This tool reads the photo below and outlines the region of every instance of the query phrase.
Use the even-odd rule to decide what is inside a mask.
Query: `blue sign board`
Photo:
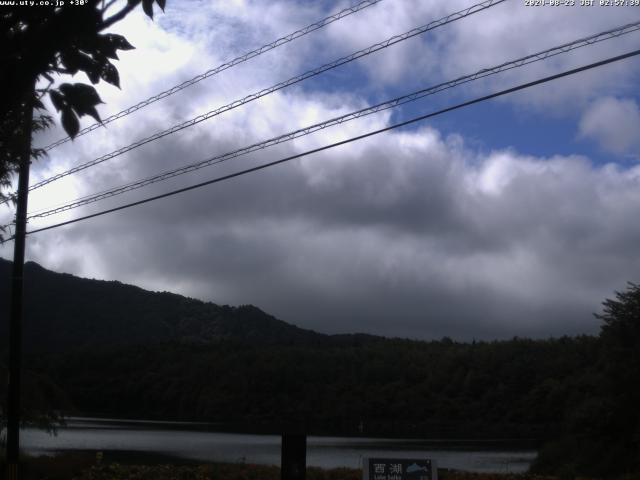
[[[437,468],[434,461],[429,459],[387,458],[365,458],[363,467],[363,480],[437,480]]]

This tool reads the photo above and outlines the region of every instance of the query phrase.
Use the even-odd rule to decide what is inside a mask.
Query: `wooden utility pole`
[[[307,438],[305,433],[282,433],[281,456],[281,480],[305,480],[306,476],[306,444]]]
[[[7,441],[6,452],[8,472],[8,480],[19,480],[19,453],[21,374],[23,297],[23,278],[25,251],[28,194],[31,147],[31,141],[35,87],[35,80],[24,99],[18,105],[22,124],[23,144],[20,153],[15,228],[14,251],[12,277],[11,304],[9,331],[9,369],[7,395]]]

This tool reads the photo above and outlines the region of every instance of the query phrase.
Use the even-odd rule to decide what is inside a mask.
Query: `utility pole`
[[[23,300],[23,278],[26,236],[27,211],[33,113],[35,90],[35,79],[25,96],[18,105],[22,127],[23,141],[19,166],[14,245],[14,251],[12,277],[11,304],[9,331],[9,369],[7,395],[7,441],[6,452],[8,472],[8,480],[19,480],[19,446],[21,375],[22,335]]]

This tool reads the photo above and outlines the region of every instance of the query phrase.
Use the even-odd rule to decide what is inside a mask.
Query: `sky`
[[[329,334],[358,332],[421,339],[448,337],[460,340],[598,334],[601,302],[640,277],[640,134],[640,60],[636,57],[512,94],[198,190],[28,236],[27,258],[53,270],[91,278],[117,280],[157,291],[169,291],[220,304],[252,304],[291,324]],[[524,0],[508,1],[265,97],[32,192],[28,204],[35,211],[220,154],[386,100],[638,20],[640,7],[570,6],[526,6]],[[415,0],[386,0],[211,78],[54,150],[31,167],[33,183],[321,65],[472,5],[473,1],[427,2]],[[137,49],[120,53],[121,90],[100,83],[103,118],[350,5],[348,1],[244,0],[169,0],[165,14],[157,10],[153,22],[137,11],[109,30],[124,35]],[[393,110],[389,110],[78,209],[30,222],[30,229],[47,226],[326,145],[493,92],[639,48],[640,33],[636,32],[451,89]],[[45,145],[64,136],[59,126],[36,136],[35,145]],[[12,258],[12,243],[0,247],[0,257]],[[2,206],[0,221],[9,222],[13,212]],[[61,81],[86,82],[86,77],[79,75]]]

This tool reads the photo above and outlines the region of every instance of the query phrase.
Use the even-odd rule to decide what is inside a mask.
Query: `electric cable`
[[[430,113],[423,115],[354,137],[270,162],[193,185],[168,192],[141,200],[73,219],[26,232],[28,234],[32,234],[53,229],[129,208],[189,191],[244,175],[309,155],[350,143],[402,127],[449,112],[466,107],[498,97],[582,72],[635,56],[640,55],[640,49],[559,73],[490,94]],[[9,241],[15,237],[11,237],[4,241]]]
[[[36,183],[29,188],[30,191],[34,190],[66,176],[70,175],[116,157],[144,145],[202,122],[223,113],[310,78],[332,69],[391,46],[395,44],[482,11],[504,2],[507,0],[485,0],[480,3],[456,12],[422,26],[414,28],[402,34],[391,37],[383,41],[324,65],[313,69],[272,86],[220,107],[164,130],[107,154]]]
[[[28,219],[41,218],[63,212],[134,190],[203,168],[221,163],[231,159],[314,133],[320,130],[405,104],[463,84],[536,62],[583,47],[640,30],[640,21],[638,21],[577,40],[488,68],[483,69],[471,74],[408,94],[368,107],[312,125],[257,143],[198,162],[164,172],[120,186],[78,198],[71,202],[33,212],[29,215]]]
[[[180,91],[232,67],[247,61],[269,51],[279,47],[343,18],[383,1],[381,0],[364,0],[357,4],[349,7],[289,34],[249,52],[243,54],[231,60],[194,77],[125,109],[87,127],[82,129],[76,134],[75,138],[82,136],[100,127],[119,119]],[[42,148],[47,151],[72,140],[72,137],[65,137]]]

